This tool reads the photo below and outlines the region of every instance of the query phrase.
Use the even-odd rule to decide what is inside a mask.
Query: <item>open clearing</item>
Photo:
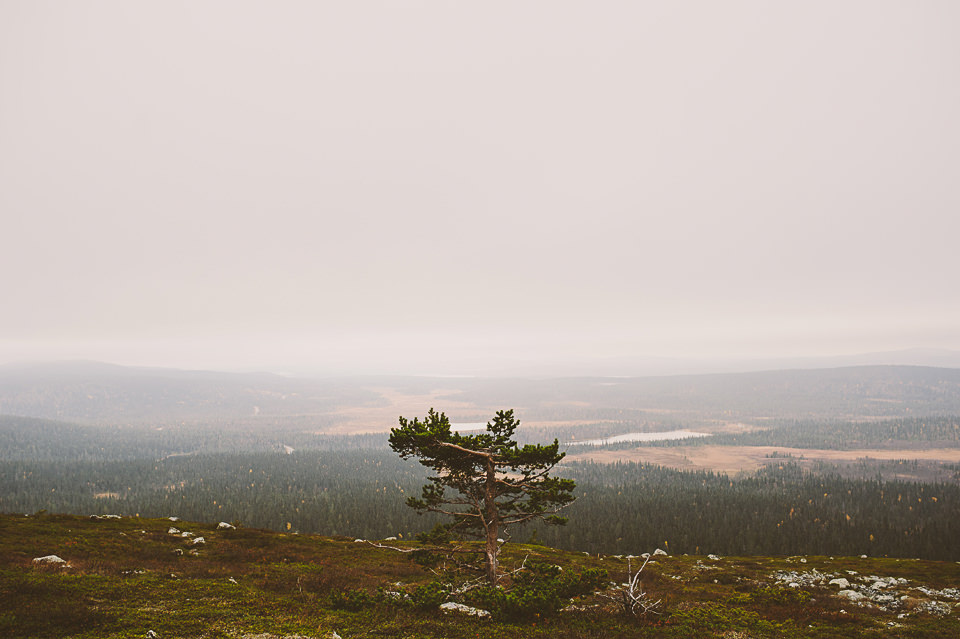
[[[623,450],[610,450],[588,451],[567,454],[566,459],[572,461],[586,460],[608,463],[619,461],[644,462],[684,470],[710,470],[732,473],[743,471],[754,471],[771,462],[771,456],[775,453],[780,456],[787,455],[808,460],[821,460],[834,463],[851,462],[865,458],[884,460],[913,459],[954,463],[960,462],[960,449],[947,448],[935,449],[908,449],[892,450],[874,449],[840,450],[809,449],[769,446],[739,446],[703,445],[701,446],[645,447]]]
[[[487,411],[471,403],[454,401],[449,397],[463,391],[456,389],[436,389],[423,394],[407,394],[393,388],[374,388],[381,397],[380,405],[343,408],[334,412],[335,415],[342,417],[344,421],[326,432],[333,434],[356,434],[386,432],[398,425],[398,417],[403,416],[410,419],[424,417],[431,406],[447,414],[453,422],[473,422],[478,414],[482,415],[488,413],[492,417],[494,411]]]

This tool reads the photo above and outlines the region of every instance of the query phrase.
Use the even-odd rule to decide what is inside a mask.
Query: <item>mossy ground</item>
[[[151,629],[163,639],[181,637],[238,638],[248,634],[299,635],[321,638],[334,631],[343,637],[468,637],[527,639],[538,637],[601,638],[636,637],[843,637],[960,637],[960,609],[943,616],[913,611],[903,618],[875,607],[860,607],[835,597],[835,590],[821,587],[787,588],[770,577],[775,571],[853,572],[905,578],[915,585],[939,589],[960,587],[960,565],[955,563],[873,558],[747,558],[659,557],[644,570],[644,589],[662,602],[659,614],[634,619],[616,611],[608,598],[590,597],[576,603],[581,609],[513,624],[408,608],[381,601],[354,613],[333,608],[330,593],[347,589],[375,590],[386,585],[429,583],[437,574],[409,560],[409,555],[346,539],[276,533],[254,529],[218,530],[214,525],[134,518],[98,520],[66,515],[1,515],[0,520],[0,637],[144,637]],[[508,543],[503,558],[504,567],[518,566],[527,556],[570,569],[604,568],[614,582],[626,579],[626,558],[589,556],[537,546]],[[69,569],[36,565],[33,558],[54,553],[70,562]],[[191,539],[167,533],[171,526],[203,536],[206,543],[191,545]]]

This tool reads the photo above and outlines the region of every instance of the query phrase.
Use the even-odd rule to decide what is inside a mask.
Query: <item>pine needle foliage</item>
[[[448,534],[477,537],[484,540],[485,570],[490,585],[496,585],[499,543],[505,527],[540,518],[550,524],[564,524],[567,520],[556,513],[574,500],[575,481],[551,476],[550,472],[564,456],[557,439],[551,444],[527,444],[521,447],[513,437],[519,424],[512,410],[498,411],[482,433],[461,434],[453,430],[447,416],[431,408],[424,420],[399,417],[399,427],[392,429],[389,441],[391,448],[403,458],[416,457],[421,464],[432,469],[435,473],[422,488],[420,497],[410,497],[406,503],[419,513],[434,512],[451,517],[451,521],[443,527]]]

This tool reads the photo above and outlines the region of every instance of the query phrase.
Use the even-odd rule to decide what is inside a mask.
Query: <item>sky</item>
[[[0,362],[90,358],[125,364],[235,370],[463,374],[614,358],[751,358],[842,354],[918,347],[960,349],[960,80],[960,3],[945,1],[684,2],[204,1],[176,2],[0,0]]]

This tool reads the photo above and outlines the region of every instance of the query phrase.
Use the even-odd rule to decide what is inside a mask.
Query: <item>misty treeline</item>
[[[576,501],[563,513],[571,518],[568,526],[513,529],[511,541],[526,542],[533,538],[552,546],[590,552],[639,554],[660,547],[672,553],[789,555],[793,554],[897,556],[960,561],[960,485],[854,479],[810,474],[788,460],[771,460],[771,465],[753,477],[734,479],[711,472],[682,472],[644,464],[571,463],[558,468],[558,474],[577,480]],[[417,515],[405,505],[406,496],[417,494],[425,476],[423,467],[383,450],[313,451],[235,454],[203,454],[152,459],[68,461],[8,460],[0,461],[0,512],[30,513],[42,510],[53,512],[180,517],[187,520],[241,522],[244,526],[374,539],[401,535],[406,538],[432,527],[437,520]]]
[[[29,417],[0,415],[0,456],[3,460],[90,461],[108,461],[146,459],[160,459],[171,456],[272,451],[286,451],[285,445],[295,449],[334,450],[387,448],[386,434],[346,435],[319,434],[301,427],[295,423],[284,428],[253,428],[246,424],[176,424],[160,426],[128,425],[101,425],[79,424]]]
[[[644,442],[624,442],[601,445],[603,449],[624,450],[640,446],[661,447],[716,445],[739,446],[779,446],[793,448],[852,450],[866,448],[899,449],[906,445],[915,448],[957,447],[960,443],[960,417],[951,415],[862,421],[810,419],[806,420],[785,419],[756,421],[753,430],[739,433],[722,433],[705,437]],[[608,424],[590,429],[591,437],[602,438],[630,432],[655,432],[668,429],[661,426],[652,430],[645,424],[643,429],[631,429],[628,423],[612,425]],[[672,424],[676,428],[686,428],[687,424]],[[573,446],[571,451],[580,452],[585,449]],[[903,455],[909,457],[908,449]]]
[[[3,459],[105,461],[149,458],[160,459],[172,455],[238,453],[286,450],[285,446],[300,450],[388,450],[386,432],[355,435],[319,434],[294,423],[284,428],[260,429],[244,424],[221,426],[178,424],[162,426],[125,426],[83,425],[36,418],[0,415],[0,449]],[[589,447],[571,446],[570,452],[597,449],[628,449],[640,446],[691,446],[706,445],[775,446],[825,449],[898,448],[907,443],[913,448],[956,447],[960,444],[960,416],[932,416],[919,418],[901,418],[872,421],[804,420],[762,420],[754,431],[697,438],[644,442],[626,442]],[[564,442],[602,438],[633,432],[654,432],[685,428],[697,429],[695,424],[663,420],[655,422],[609,422],[550,428],[520,427],[516,437],[522,444],[549,441],[556,437]]]

